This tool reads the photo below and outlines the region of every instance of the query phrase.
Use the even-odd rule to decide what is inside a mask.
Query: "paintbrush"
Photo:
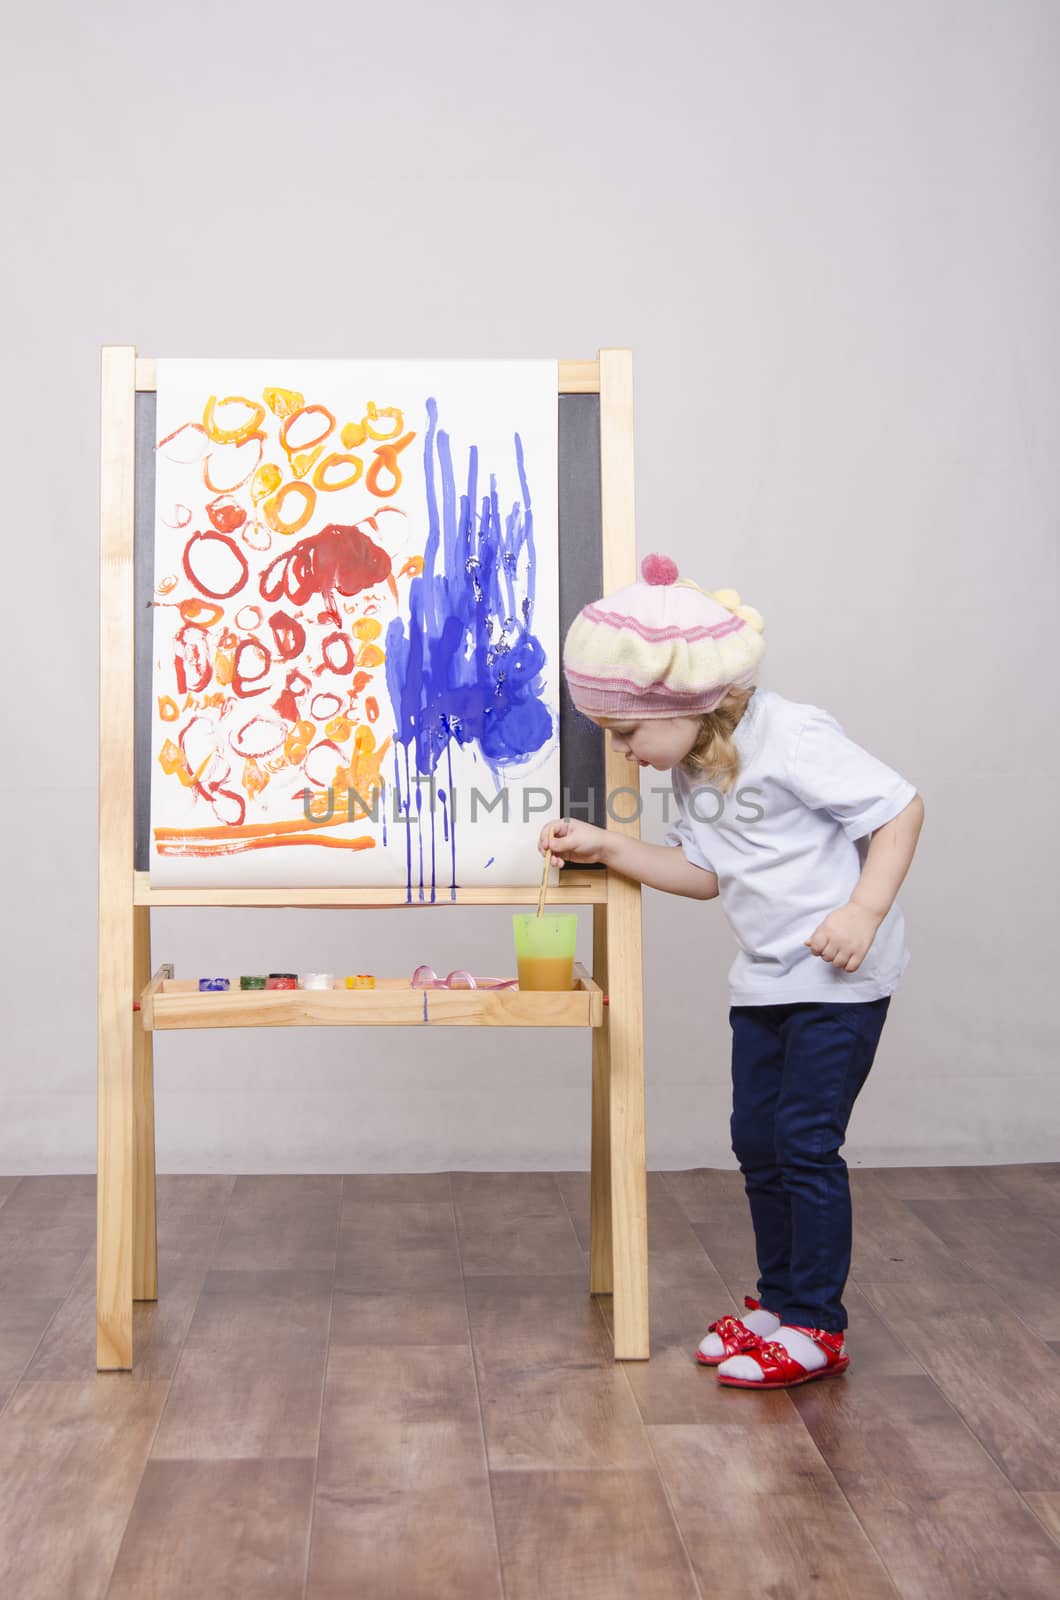
[[[543,915],[550,871],[552,864],[552,856],[550,848],[546,848],[544,865],[542,876],[536,913],[539,918]],[[548,838],[550,846],[552,834],[550,828]]]

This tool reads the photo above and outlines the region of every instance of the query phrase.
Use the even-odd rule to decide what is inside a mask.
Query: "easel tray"
[[[239,990],[237,977],[228,991],[199,991],[198,980],[175,980],[172,966],[162,966],[139,996],[139,1018],[148,1033],[167,1029],[314,1026],[414,1026],[599,1027],[603,1021],[604,994],[581,963],[575,963],[574,987],[569,991],[526,991],[518,989],[413,988],[408,979],[377,977],[374,989],[288,990]]]

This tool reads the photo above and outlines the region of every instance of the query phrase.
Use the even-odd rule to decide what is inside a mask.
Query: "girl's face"
[[[697,717],[674,717],[636,721],[597,719],[610,735],[613,750],[644,767],[649,766],[657,770],[668,770],[680,763],[693,747],[700,732],[701,719]]]

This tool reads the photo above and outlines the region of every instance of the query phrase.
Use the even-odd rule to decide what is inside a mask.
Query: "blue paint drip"
[[[405,820],[406,858],[407,880],[407,903],[411,902],[411,829],[409,823],[409,807],[406,787],[406,796],[402,800],[402,791],[401,776],[398,755],[398,746],[395,742],[394,750],[395,772],[395,792],[401,802],[401,808],[404,812]],[[404,749],[406,777],[408,776],[409,763],[407,745]]]
[[[485,864],[486,869],[494,863],[495,857],[491,856]]]
[[[425,1024],[429,1021],[428,1014],[428,1000],[426,990],[423,995],[423,1015],[422,1020]]]
[[[431,887],[430,900],[433,905],[436,898],[436,816],[435,791],[432,784],[430,809],[431,855]]]
[[[481,754],[498,785],[506,768],[522,766],[554,736],[553,718],[543,699],[545,652],[533,629],[537,562],[533,534],[533,514],[521,437],[513,435],[521,497],[502,515],[494,474],[489,474],[489,490],[478,497],[478,446],[469,447],[466,490],[458,499],[448,433],[438,428],[438,402],[429,396],[423,458],[428,519],[423,571],[410,585],[408,628],[401,617],[390,622],[385,641],[387,686],[396,719],[396,741],[405,747],[406,784],[403,808],[408,815],[412,756],[417,774],[433,775],[445,751],[452,796],[452,740]],[[455,897],[456,826],[452,806],[447,818],[451,861],[450,898]],[[417,816],[420,860],[419,899],[424,899],[422,816],[417,782]],[[407,900],[412,898],[411,840],[407,852]],[[432,809],[432,901],[435,896],[434,821]]]
[[[450,832],[450,853],[451,857],[450,900],[455,903],[457,886],[456,881],[456,869],[455,808],[454,806]],[[446,749],[449,789],[449,793],[452,794],[452,746],[450,741],[447,745]]]
[[[422,809],[422,794],[420,782],[417,775],[415,789],[417,824],[419,876],[418,889],[418,898],[422,902],[424,898],[424,869],[423,846]]]

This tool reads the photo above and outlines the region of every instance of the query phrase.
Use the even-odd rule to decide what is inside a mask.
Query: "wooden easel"
[[[136,391],[155,389],[155,363],[128,345],[102,348],[100,655],[98,1111],[97,1116],[97,1370],[132,1369],[132,1303],[158,1297],[152,1032],[160,1027],[423,1024],[424,993],[396,980],[373,991],[197,994],[197,984],[176,981],[170,965],[151,970],[150,913],[155,905],[386,906],[405,904],[405,889],[152,890],[148,873],[134,870],[134,496]],[[649,1359],[643,1039],[641,885],[617,875],[565,870],[549,901],[593,907],[593,975],[580,969],[571,995],[434,991],[427,1000],[430,1022],[464,1025],[589,1026],[592,1040],[590,1294],[612,1294],[615,1359]],[[636,579],[632,357],[628,349],[603,349],[595,360],[559,362],[559,393],[599,393],[603,588],[607,593]],[[536,886],[458,889],[461,905],[533,904]],[[608,748],[605,760],[605,792],[638,788],[637,770]],[[608,809],[607,826],[637,836],[638,820],[614,821]]]

